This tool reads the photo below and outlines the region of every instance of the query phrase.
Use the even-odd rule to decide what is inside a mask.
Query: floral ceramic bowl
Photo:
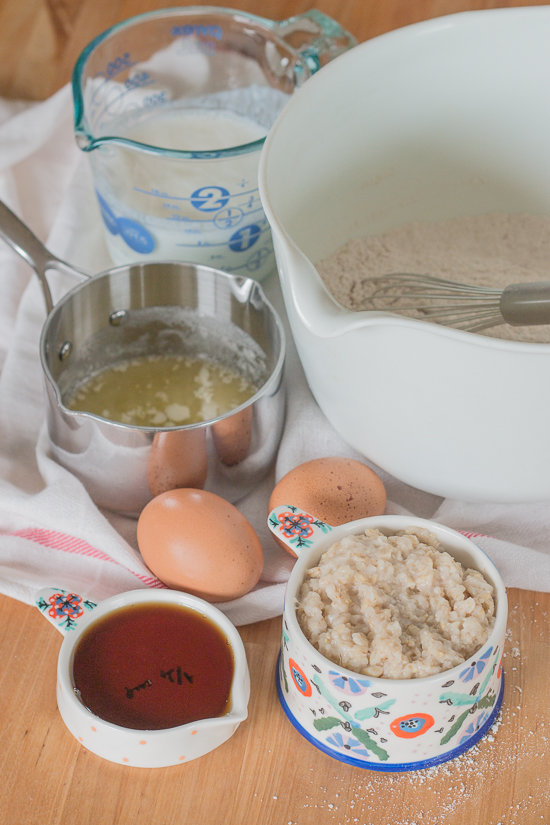
[[[278,696],[285,713],[299,732],[320,750],[343,762],[376,771],[397,772],[427,768],[452,759],[471,748],[487,733],[498,715],[504,690],[502,660],[507,618],[507,595],[499,573],[487,555],[470,540],[456,531],[423,519],[401,516],[372,517],[333,527],[292,506],[279,506],[269,514],[269,527],[277,538],[288,544],[298,556],[287,586],[283,618],[283,638],[277,673]],[[493,587],[496,606],[494,627],[488,639],[475,655],[457,667],[425,678],[396,680],[368,677],[340,667],[327,659],[307,640],[298,623],[295,608],[299,591],[308,569],[314,566],[331,544],[347,536],[361,533],[365,528],[376,528],[389,535],[410,526],[429,528],[456,560],[481,572]]]
[[[57,588],[47,588],[36,593],[36,603],[43,615],[65,636],[59,655],[57,673],[57,700],[60,713],[68,729],[84,747],[106,760],[134,767],[164,767],[184,763],[208,753],[229,739],[246,716],[250,689],[249,672],[243,643],[237,630],[222,612],[209,603],[183,592],[168,590],[136,590],[117,595],[100,602]],[[224,646],[229,645],[233,661],[232,675],[229,679],[227,708],[221,715],[161,729],[142,729],[115,724],[93,713],[80,698],[73,676],[75,651],[84,634],[101,622],[128,608],[147,605],[177,606],[190,611],[219,630]],[[165,670],[142,674],[145,681],[139,684],[121,682],[120,687],[125,699],[134,702],[143,695],[152,694],[157,683],[176,692],[190,689],[191,683],[198,692],[210,692],[198,678],[193,681],[193,667],[179,660],[167,661]],[[220,675],[209,660],[201,664],[209,679],[217,680]],[[122,659],[131,659],[133,649],[124,648]],[[202,660],[206,654],[204,647],[198,658]],[[161,651],[164,647],[160,642],[154,645]],[[137,639],[133,648],[143,644]]]

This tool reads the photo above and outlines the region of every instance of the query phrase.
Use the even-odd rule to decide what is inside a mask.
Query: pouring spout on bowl
[[[274,239],[274,248],[285,243],[285,250],[276,255],[279,261],[279,273],[283,291],[291,299],[287,306],[291,306],[296,313],[300,323],[314,335],[320,338],[331,338],[341,336],[351,329],[365,324],[367,312],[353,313],[338,304],[327,290],[314,266],[300,249],[286,236],[283,241],[280,236]],[[297,270],[302,271],[302,277],[297,278],[290,277],[290,272]],[[275,220],[274,216],[269,216],[270,223]]]
[[[274,238],[274,247],[276,251],[280,244],[285,244],[285,248],[276,252],[279,263],[279,273],[283,292],[287,297],[286,304],[288,313],[295,312],[301,325],[316,337],[323,339],[333,339],[375,323],[387,323],[390,318],[391,323],[419,324],[424,322],[380,311],[351,311],[340,305],[329,292],[315,266],[307,257],[280,228],[280,235]],[[291,277],[290,272],[301,272],[301,277]],[[276,221],[276,217],[269,215],[270,223]]]

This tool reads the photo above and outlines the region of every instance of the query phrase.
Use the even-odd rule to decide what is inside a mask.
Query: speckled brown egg
[[[258,536],[249,521],[230,503],[215,494],[202,490],[183,488],[165,492],[152,499],[143,510],[138,521],[137,536],[139,549],[147,566],[167,587],[187,592],[212,602],[228,601],[239,597],[250,591],[259,580],[263,566],[263,552]]]
[[[213,423],[211,427],[212,437],[217,454],[221,461],[228,466],[235,466],[245,459],[249,451],[252,435],[253,406],[251,405],[238,412],[234,413],[229,417]]]
[[[192,428],[163,432],[158,432],[154,435],[148,462],[147,480],[150,491],[153,496],[178,488],[189,488],[202,489],[206,480],[208,467],[206,440],[206,430],[202,428]]]
[[[298,466],[285,475],[276,485],[269,500],[269,513],[275,507],[287,504],[296,506],[328,524],[335,526],[362,518],[384,514],[386,502],[386,492],[382,481],[374,471],[362,463],[355,460],[341,457],[326,457],[306,462]],[[276,539],[281,546],[292,555],[295,555],[287,545]]]

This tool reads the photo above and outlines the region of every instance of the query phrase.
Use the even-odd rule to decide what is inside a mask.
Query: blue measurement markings
[[[144,98],[143,102],[144,108],[149,108],[166,103],[168,102],[166,96],[166,91],[159,91],[161,92],[156,92]]]
[[[192,193],[190,200],[191,205],[198,210],[206,212],[218,211],[226,206],[231,196],[228,190],[225,187],[211,186],[199,188]]]
[[[232,251],[239,252],[245,251],[256,243],[261,234],[261,228],[256,224],[251,224],[236,231],[229,239],[229,247]]]
[[[182,25],[174,26],[170,29],[170,34],[175,37],[181,36],[186,37],[190,37],[194,36],[199,37],[212,37],[218,40],[221,40],[223,36],[223,31],[221,27],[217,25],[201,25],[186,24]]]
[[[96,122],[98,117],[107,115],[110,118],[116,115],[120,114],[121,101],[129,94],[140,88],[144,88],[155,85],[157,81],[147,71],[142,71],[127,79],[122,83],[110,83],[111,78],[104,75],[104,73],[98,73],[97,77],[104,77],[103,82],[92,92],[91,103],[96,108],[101,108],[95,118]],[[153,101],[155,96],[151,95],[149,106]],[[154,105],[163,101],[154,101]]]
[[[242,270],[246,270],[252,272],[256,271],[262,267],[265,261],[273,256],[273,249],[271,243],[269,246],[265,246],[257,250],[250,256],[248,258],[242,266],[232,266],[231,271],[235,273]]]
[[[146,190],[134,186],[135,191],[165,200],[164,207],[176,212],[165,220],[186,223],[186,233],[199,236],[204,230],[205,225],[209,224],[220,230],[230,230],[239,226],[229,237],[214,243],[201,237],[190,243],[177,243],[181,247],[225,247],[236,253],[245,252],[256,244],[264,232],[269,231],[266,219],[262,215],[262,211],[257,189],[232,195],[224,186],[205,186],[197,189],[188,197],[178,197],[156,189]],[[144,254],[152,252],[155,247],[154,237],[143,225],[129,218],[123,217],[117,218],[106,201],[100,194],[96,192],[104,222],[109,232],[114,235],[120,234],[124,240],[134,251]],[[195,219],[177,213],[181,206],[173,201],[188,202],[204,217]],[[253,269],[259,268],[266,253],[259,249],[257,260],[250,259],[246,268]],[[245,217],[249,219],[258,212],[259,220],[240,226]],[[246,198],[238,205],[228,205],[230,200],[235,197]]]
[[[232,194],[225,187],[217,186],[206,186],[198,188],[188,197],[175,196],[157,189],[146,190],[135,186],[134,191],[155,197],[159,197],[166,200],[162,207],[174,213],[164,219],[179,222],[184,222],[189,225],[194,223],[203,227],[210,222],[218,229],[231,229],[241,223],[245,216],[250,217],[255,214],[261,215],[263,212],[257,188]],[[196,218],[177,214],[182,207],[175,201],[190,203],[202,217]],[[231,199],[244,199],[237,203],[230,204]]]
[[[134,65],[136,61],[132,61],[130,54],[127,52],[122,55],[118,56],[108,63],[104,72],[100,72],[95,75],[95,77],[103,77],[107,79],[111,79]]]
[[[230,207],[229,208],[220,210],[214,217],[213,222],[218,229],[229,229],[239,224],[243,219],[244,213],[239,207]]]
[[[218,248],[228,248],[237,253],[243,252],[255,245],[262,235],[269,231],[269,227],[266,220],[244,226],[231,235],[228,239],[215,243],[211,241],[201,240],[188,243],[180,242],[175,245],[179,247],[192,249],[197,246],[206,247],[213,249]],[[189,230],[186,230],[187,234],[191,234]]]
[[[245,192],[239,192],[232,194],[224,187],[212,185],[213,186],[204,186],[197,189],[188,197],[178,196],[156,188],[146,189],[138,187],[133,187],[134,191],[151,196],[164,198],[165,200],[176,201],[191,202],[193,206],[201,211],[215,211],[215,209],[223,208],[231,198],[253,197],[255,201],[259,201],[257,188],[251,189]]]

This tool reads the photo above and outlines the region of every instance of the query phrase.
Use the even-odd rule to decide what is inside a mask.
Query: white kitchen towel
[[[44,421],[39,339],[46,313],[39,282],[27,265],[0,240],[0,592],[31,604],[39,587],[58,586],[101,599],[131,588],[163,587],[142,562],[136,543],[136,521],[97,509],[82,486],[70,473],[50,459]],[[112,265],[107,255],[87,157],[76,146],[73,133],[71,92],[68,85],[47,101],[33,104],[0,100],[0,196],[58,256],[90,272],[98,272]],[[266,559],[258,588],[238,600],[219,605],[236,625],[274,617],[282,612],[284,588],[294,561],[272,539],[266,524],[269,495],[277,479],[306,459],[338,454],[369,463],[346,445],[326,420],[311,396],[287,326],[288,352],[285,373],[287,392],[287,419],[276,465],[260,487],[236,504],[258,532]],[[405,485],[375,467],[387,487],[387,511],[430,518],[471,535],[498,565],[507,586],[550,591],[550,503],[516,506],[472,505],[438,498]],[[263,285],[286,322],[276,274]],[[53,274],[50,280],[55,301],[74,284],[67,277]]]

